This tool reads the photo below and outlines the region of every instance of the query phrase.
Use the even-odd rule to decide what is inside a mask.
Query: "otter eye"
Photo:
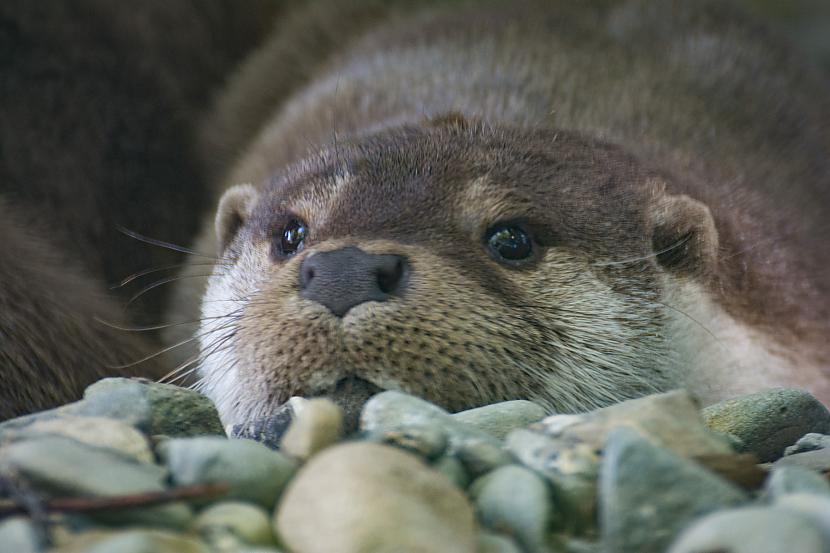
[[[283,227],[279,245],[279,253],[283,256],[291,256],[302,250],[308,231],[304,222],[298,219],[292,219]]]
[[[515,262],[524,260],[530,257],[532,253],[532,240],[530,236],[522,227],[515,224],[506,224],[493,227],[487,232],[486,237],[487,246],[494,257],[498,260],[502,260],[510,262]]]

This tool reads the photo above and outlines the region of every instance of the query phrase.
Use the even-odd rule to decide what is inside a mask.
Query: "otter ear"
[[[231,188],[224,193],[220,200],[215,221],[216,234],[220,249],[220,253],[225,251],[240,229],[249,217],[258,195],[255,188],[249,184],[241,184]]]
[[[652,212],[652,247],[658,263],[669,271],[697,276],[706,276],[715,270],[717,259],[718,237],[714,222],[708,207],[704,204],[685,195],[665,195],[658,200]]]

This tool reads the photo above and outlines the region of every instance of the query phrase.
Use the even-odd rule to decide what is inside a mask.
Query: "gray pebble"
[[[784,454],[786,456],[804,452],[830,448],[830,435],[814,433],[808,433],[801,438],[793,445],[786,448]]]
[[[476,553],[523,553],[519,547],[513,540],[506,536],[501,535],[488,532],[479,532],[477,539]]]
[[[288,429],[294,417],[294,410],[291,402],[286,402],[273,413],[265,417],[251,420],[244,423],[231,426],[228,433],[231,438],[250,439],[261,443],[272,449],[279,449],[281,439]]]
[[[432,460],[442,455],[447,448],[448,440],[447,434],[438,424],[433,423],[429,424],[414,424],[400,428],[386,429],[376,434],[367,436],[369,440],[391,445],[416,454],[427,460]]]
[[[625,401],[584,414],[574,415],[554,415],[530,427],[554,438],[583,442],[599,450],[611,432],[620,427],[633,428],[649,438],[653,443],[684,457],[733,453],[731,441],[722,435],[711,431],[703,423],[696,400],[686,391],[678,390]]]
[[[743,442],[746,452],[754,453],[761,462],[775,461],[783,455],[785,449],[807,433],[830,433],[830,414],[824,406],[810,394],[802,390],[779,388],[740,397],[715,404],[704,409],[702,413],[707,425],[717,431],[737,436]]]
[[[486,432],[456,420],[446,411],[420,398],[397,391],[386,391],[375,396],[366,403],[361,413],[360,422],[360,429],[369,434],[378,434],[388,430],[397,430],[411,426],[438,426],[446,432],[448,439],[448,453],[454,454],[468,442],[487,443],[498,449],[502,446],[500,441]]]
[[[781,509],[762,507],[750,507],[746,508],[729,510],[712,514],[700,520],[683,532],[671,547],[668,553],[693,553],[722,551],[732,553],[779,553],[791,551],[801,553],[823,553],[827,550],[822,546],[822,536],[818,529],[808,520],[795,514]]]
[[[442,456],[431,465],[433,469],[443,474],[460,489],[466,489],[470,482],[470,478],[463,465],[456,457],[448,456]]]
[[[54,436],[12,443],[0,449],[0,463],[9,466],[39,489],[60,496],[106,496],[163,491],[167,473],[163,468],[150,464],[134,462],[107,450],[91,447],[68,438]],[[192,518],[191,510],[183,503],[173,503],[150,507],[96,512],[89,515],[111,522],[127,521],[181,528],[186,526]]]
[[[509,464],[513,462],[512,456],[498,444],[494,444],[489,441],[482,441],[475,439],[468,439],[459,444],[455,454],[464,466],[465,470],[471,477],[475,478],[498,468]]]
[[[296,470],[296,463],[280,453],[272,450],[257,442],[213,437],[200,437],[170,440],[161,445],[159,451],[170,470],[173,482],[178,485],[188,485],[212,482],[227,482],[231,490],[224,498],[256,503],[268,509],[272,509],[286,484]]]
[[[28,518],[21,516],[14,516],[0,521],[0,550],[16,553],[38,553],[42,550],[39,536],[33,524]]]
[[[592,446],[584,442],[555,439],[529,429],[518,429],[509,434],[506,441],[506,447],[521,463],[543,475],[552,485],[556,504],[562,515],[562,522],[565,528],[579,533],[595,525],[596,513],[597,482],[600,464],[599,456]]]
[[[812,493],[830,496],[830,484],[825,477],[818,473],[803,467],[795,465],[774,466],[765,484],[765,495],[773,500],[783,495],[794,493]]]
[[[473,482],[470,489],[478,517],[482,524],[494,531],[510,535],[527,550],[535,551],[543,548],[550,521],[555,515],[549,489],[543,479],[531,470],[516,465],[508,465],[495,470]]]
[[[244,544],[254,546],[276,546],[269,513],[260,507],[249,503],[225,501],[210,506],[199,514],[195,521],[193,526],[209,542],[214,542],[216,537],[220,538],[225,534],[230,534],[238,540],[238,544]]]
[[[830,471],[830,449],[819,449],[790,455],[777,460],[774,464],[776,466],[800,466],[818,472],[825,472]]]
[[[824,540],[828,550],[830,550],[830,498],[821,495],[806,493],[799,493],[780,496],[775,501],[774,506],[781,509],[794,512],[810,520],[820,529],[824,536]]]
[[[457,421],[477,428],[486,432],[499,439],[503,439],[513,429],[524,427],[545,417],[547,413],[544,407],[530,401],[522,400],[512,400],[493,404],[468,410],[453,414],[452,417]]]
[[[206,545],[192,538],[176,534],[151,530],[126,530],[115,535],[101,540],[85,551],[85,553],[210,553]]]
[[[617,553],[662,553],[677,533],[695,518],[716,510],[741,503],[747,499],[743,491],[693,462],[655,446],[634,430],[620,427],[609,436],[604,453],[600,475],[600,524],[605,550]]]

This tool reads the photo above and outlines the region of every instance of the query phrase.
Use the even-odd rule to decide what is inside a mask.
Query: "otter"
[[[830,402],[830,264],[830,88],[826,77],[765,29],[726,3],[638,0],[579,2],[316,2],[285,16],[237,73],[204,126],[201,145],[223,194],[213,221],[197,240],[197,250],[219,252],[215,268],[201,287],[189,278],[173,302],[179,318],[200,319],[197,387],[215,401],[225,424],[243,423],[272,413],[291,396],[328,396],[349,407],[352,416],[366,398],[383,388],[411,392],[453,411],[502,400],[529,398],[558,413],[591,408],[683,385],[707,402],[769,386],[797,386]]]

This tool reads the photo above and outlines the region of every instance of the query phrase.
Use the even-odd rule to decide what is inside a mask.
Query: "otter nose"
[[[348,247],[337,250],[318,253],[306,258],[300,265],[299,276],[300,295],[323,305],[339,318],[345,315],[351,308],[368,301],[385,301],[394,296],[401,296],[407,281],[408,265],[406,258],[391,254],[369,254],[355,247]]]

